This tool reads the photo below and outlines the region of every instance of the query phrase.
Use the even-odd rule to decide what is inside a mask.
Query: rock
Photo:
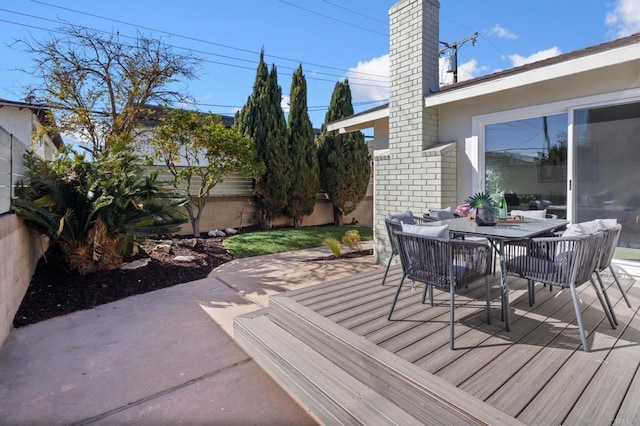
[[[235,235],[238,231],[236,229],[232,228],[227,228],[223,231],[228,235]]]
[[[120,267],[120,269],[125,270],[133,270],[141,268],[147,266],[151,260],[150,258],[145,258],[141,259],[135,260],[131,262],[123,263]]]
[[[212,230],[208,232],[208,236],[211,237],[224,237],[227,235],[223,231],[216,229],[217,230]]]
[[[154,253],[155,252],[160,252],[169,253],[171,249],[171,244],[165,243],[161,243],[157,245],[153,248]]]
[[[189,239],[184,239],[180,241],[181,245],[188,247],[193,248],[197,245],[197,239],[195,238],[191,238]]]
[[[173,257],[176,262],[192,262],[196,260],[196,258],[195,256],[187,255],[182,255],[180,256]]]

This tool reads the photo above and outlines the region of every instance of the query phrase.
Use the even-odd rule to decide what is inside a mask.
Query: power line
[[[239,51],[256,55],[260,54],[260,52],[210,41],[189,36],[179,34],[164,30],[157,29],[121,20],[90,13],[49,3],[39,0],[30,0],[33,2],[47,6],[79,14],[122,24],[151,31],[202,43]],[[292,62],[303,63],[312,66],[346,72],[354,72],[352,71],[336,67],[303,61],[298,60],[275,55],[265,54],[268,57]],[[385,77],[377,74],[360,72],[355,72],[359,74],[377,77]]]
[[[283,0],[279,0],[279,2],[283,3],[288,5],[305,11],[337,22],[365,31],[386,37],[388,37],[388,34],[379,32],[368,28],[359,26],[346,21],[341,20],[327,15],[322,14],[318,12],[311,10],[290,2]]]
[[[387,26],[388,26],[388,22],[379,20],[380,19],[373,18],[356,11],[349,9],[337,4],[331,2],[327,0],[322,0],[323,2],[335,7],[349,12],[362,17],[369,20],[383,24]]]
[[[250,60],[204,51],[173,45],[167,44],[167,46],[175,48],[213,56],[223,57],[229,59],[252,63],[256,63]],[[389,86],[363,83],[356,82],[357,80],[378,82],[383,83],[385,81],[364,78],[355,76],[352,80],[356,81],[350,81],[350,84],[369,87],[380,88],[385,88]],[[26,27],[65,35],[65,33],[54,29],[50,29],[12,21],[0,19],[0,21],[12,24]],[[64,23],[61,21],[52,19],[1,8],[0,11],[3,11],[45,21],[56,23]],[[203,62],[253,71],[255,71],[255,67],[251,67],[204,59],[200,58]],[[307,79],[335,83],[335,79],[328,79],[310,76],[306,76]],[[316,71],[317,74],[338,77],[342,78],[344,76]],[[122,38],[135,39],[135,37],[119,34]],[[281,68],[284,69],[295,70],[295,68],[282,65]],[[112,34],[107,31],[94,29],[93,30],[101,33]],[[88,27],[80,26],[81,28],[88,29]],[[128,47],[133,47],[129,45]]]

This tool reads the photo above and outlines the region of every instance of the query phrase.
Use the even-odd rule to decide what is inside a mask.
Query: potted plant
[[[488,192],[479,192],[471,196],[466,200],[471,208],[476,208],[475,220],[478,225],[485,226],[495,225],[497,223],[498,205],[491,197]]]

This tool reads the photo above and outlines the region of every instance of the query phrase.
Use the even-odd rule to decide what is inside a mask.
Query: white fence
[[[25,169],[23,162],[23,155],[26,150],[26,145],[5,130],[4,128],[0,127],[0,214],[9,212],[11,208],[11,199],[14,194],[15,186],[21,181],[26,180]]]

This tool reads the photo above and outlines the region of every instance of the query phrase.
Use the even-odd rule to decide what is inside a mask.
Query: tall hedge
[[[325,124],[353,115],[352,98],[348,80],[343,81],[336,83],[322,129],[318,151],[318,156],[321,188],[326,192],[334,207],[334,223],[339,225],[341,216],[353,212],[366,194],[371,172],[371,159],[362,132],[354,132],[341,134],[336,131],[328,131]]]

